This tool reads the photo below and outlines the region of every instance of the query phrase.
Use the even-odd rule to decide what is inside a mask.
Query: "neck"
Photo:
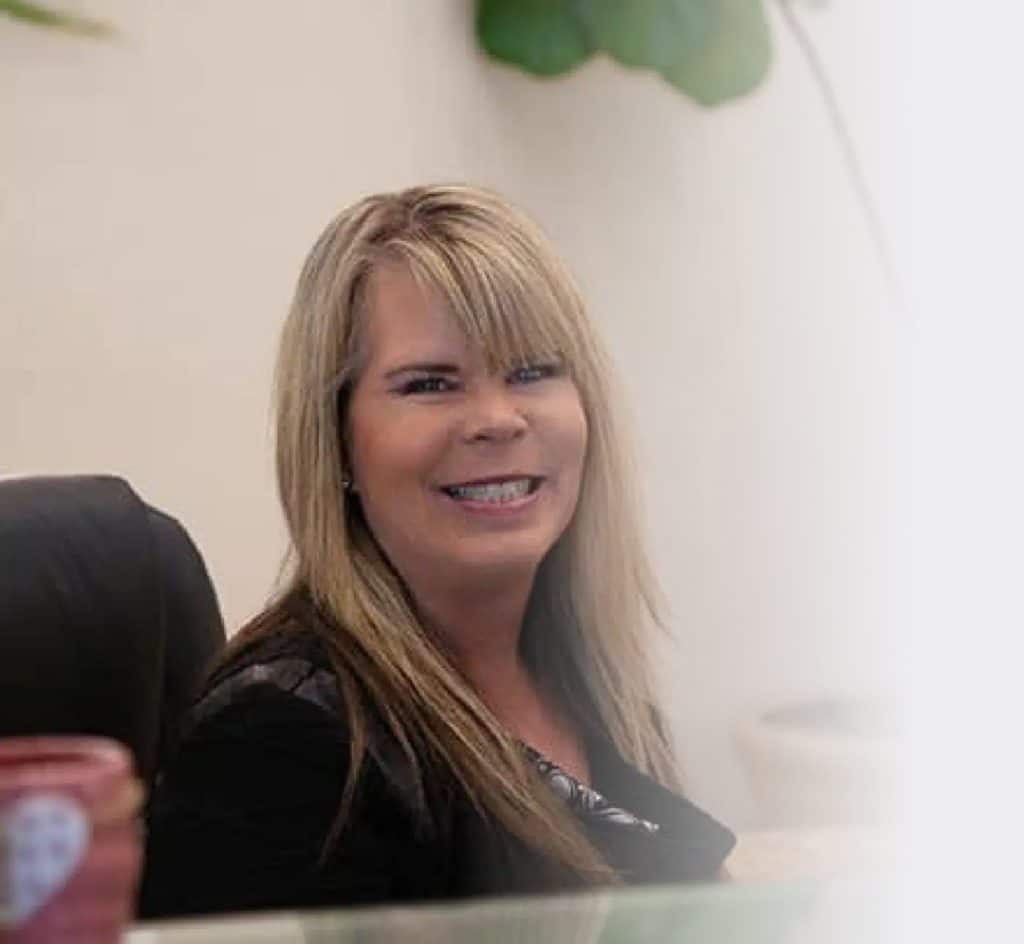
[[[421,615],[441,640],[452,660],[499,719],[507,716],[534,687],[521,657],[519,645],[523,623],[533,581],[532,573],[517,580],[467,590],[465,586],[440,586],[434,581],[425,593],[411,587]]]
[[[409,582],[422,618],[440,637],[450,657],[497,720],[514,736],[533,747],[585,782],[589,780],[589,768],[585,752],[572,721],[543,691],[527,669],[520,652],[521,631],[534,579],[533,572],[526,579],[482,587],[478,585],[469,593],[464,586],[443,588],[435,581],[423,581],[421,586],[431,588],[426,592],[416,592],[420,588]]]

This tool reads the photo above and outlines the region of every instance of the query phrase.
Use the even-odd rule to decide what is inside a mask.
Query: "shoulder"
[[[323,859],[351,768],[351,737],[343,714],[337,710],[333,675],[303,637],[242,646],[222,665],[193,709],[178,750],[158,780],[147,811],[146,866],[141,895],[141,913],[148,917],[207,912],[320,906],[389,896],[394,881],[389,866],[414,839],[414,825],[401,801],[373,763],[363,765],[344,843]]]
[[[328,801],[347,776],[350,738],[344,714],[338,711],[333,675],[297,650],[249,652],[244,660],[227,664],[201,695],[188,714],[174,752],[159,779],[163,797],[191,793],[208,797],[221,793],[229,803],[242,803],[244,798],[260,805],[302,795]]]
[[[186,734],[241,705],[268,710],[283,710],[287,705],[298,711],[311,709],[331,717],[338,724],[344,724],[345,719],[338,694],[336,676],[323,646],[313,633],[297,625],[289,625],[279,634],[242,646],[217,669],[189,714]]]
[[[261,766],[273,763],[292,769],[307,768],[311,773],[329,768],[336,778],[347,775],[353,740],[362,741],[368,766],[359,761],[358,774],[382,774],[412,808],[420,802],[411,765],[369,702],[363,703],[360,718],[353,719],[340,692],[338,677],[324,638],[304,621],[290,617],[276,623],[273,632],[242,640],[214,672],[186,719],[176,759],[180,768],[182,755],[207,758],[214,753],[229,756],[250,757]]]

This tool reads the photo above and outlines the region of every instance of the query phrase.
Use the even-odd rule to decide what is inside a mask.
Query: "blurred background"
[[[700,104],[653,72],[629,68],[601,53],[560,77],[538,77],[487,55],[474,31],[475,4],[462,0],[260,3],[237,0],[65,0],[63,9],[109,23],[113,36],[89,38],[0,17],[0,473],[114,472],[186,525],[205,556],[231,632],[258,611],[272,588],[285,543],[272,475],[268,393],[277,337],[301,261],[328,218],[361,194],[431,181],[467,181],[494,187],[535,215],[564,253],[613,352],[635,427],[654,561],[669,597],[674,642],[662,664],[691,796],[738,829],[834,815],[794,811],[751,779],[750,722],[771,709],[852,698],[880,705],[903,690],[906,674],[910,383],[908,317],[882,264],[822,90],[788,17],[794,17],[826,70],[899,269],[906,254],[906,122],[902,71],[908,37],[902,11],[878,1],[767,3],[771,63],[754,88],[713,105]],[[850,769],[869,769],[877,754],[862,744]]]

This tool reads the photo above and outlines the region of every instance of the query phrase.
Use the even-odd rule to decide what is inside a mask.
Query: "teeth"
[[[455,498],[462,500],[482,501],[499,503],[512,501],[526,496],[530,488],[530,479],[521,479],[512,481],[474,486],[453,486],[446,490]]]

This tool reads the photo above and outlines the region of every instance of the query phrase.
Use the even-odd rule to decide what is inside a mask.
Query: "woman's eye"
[[[558,366],[553,364],[546,365],[529,365],[518,368],[511,373],[508,378],[509,382],[520,384],[530,383],[549,378],[555,376],[558,372]]]
[[[427,393],[437,393],[446,392],[454,388],[454,384],[447,378],[439,376],[428,376],[410,380],[402,386],[401,391],[404,395]]]

